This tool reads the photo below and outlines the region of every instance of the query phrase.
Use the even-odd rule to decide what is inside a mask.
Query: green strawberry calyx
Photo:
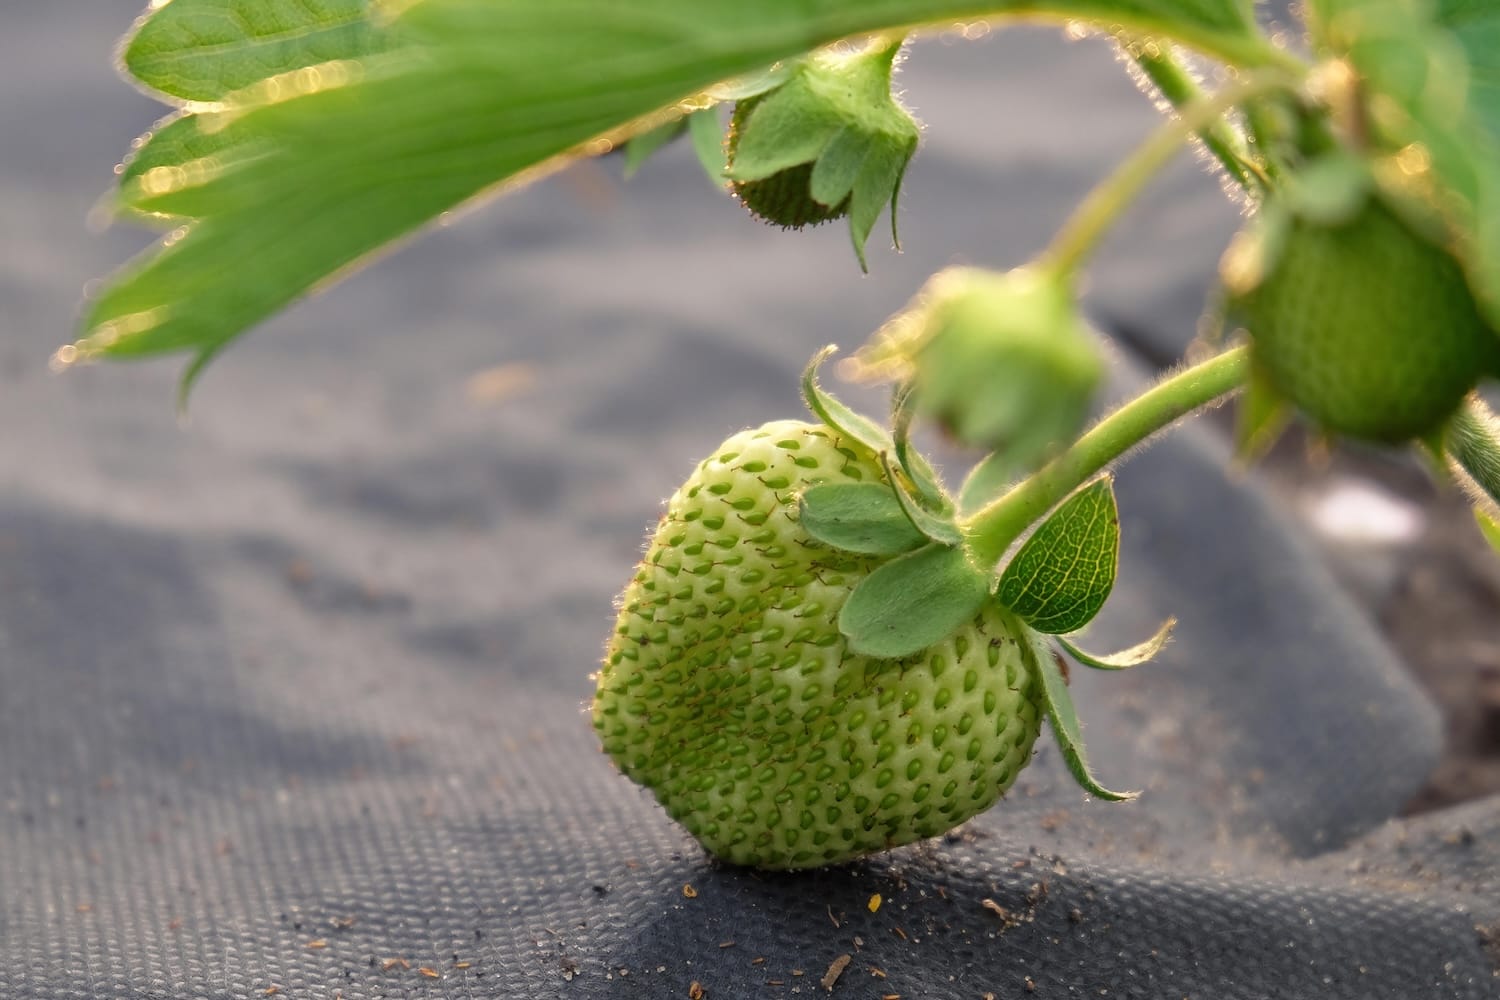
[[[1118,515],[1110,475],[1098,476],[1064,499],[1040,524],[998,574],[983,562],[965,532],[954,505],[930,465],[906,441],[911,419],[908,386],[897,386],[892,432],[847,407],[818,384],[817,369],[832,351],[825,348],[811,362],[802,380],[808,407],[832,429],[878,458],[885,473],[884,482],[814,484],[799,497],[800,526],[816,541],[847,552],[881,556],[887,559],[854,587],[839,614],[838,625],[852,652],[880,660],[913,657],[955,635],[985,609],[1005,615],[1014,634],[1026,636],[1023,651],[1034,675],[1040,678],[1043,704],[1073,774],[1083,788],[1098,797],[1116,800],[1132,796],[1111,791],[1091,776],[1062,666],[1064,652],[1082,665],[1114,671],[1148,661],[1167,643],[1171,620],[1149,640],[1115,655],[1095,657],[1063,639],[1054,651],[1044,637],[1079,631],[1098,613],[1113,586],[1118,554]]]
[[[769,89],[737,100],[727,141],[728,165],[725,175],[744,204],[757,216],[787,228],[799,228],[848,216],[854,250],[862,270],[868,270],[864,247],[881,211],[890,204],[893,242],[900,245],[896,225],[896,207],[905,170],[919,143],[919,124],[892,94],[891,77],[903,40],[899,37],[878,37],[860,50],[826,49],[805,57]]]

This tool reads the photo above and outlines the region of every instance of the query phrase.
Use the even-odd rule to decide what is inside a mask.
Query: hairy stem
[[[1125,47],[1145,77],[1175,109],[1182,109],[1206,98],[1206,92],[1171,50],[1154,41],[1128,43]],[[1244,136],[1220,117],[1197,133],[1197,138],[1242,190],[1254,193],[1260,186],[1260,179],[1249,160]]]
[[[1060,455],[1005,494],[968,518],[961,527],[980,566],[992,567],[1023,532],[1078,487],[1134,447],[1188,413],[1219,400],[1240,388],[1248,372],[1248,350],[1240,347],[1168,376],[1108,415]]]
[[[1251,75],[1181,109],[1179,117],[1162,125],[1113,172],[1092,190],[1059,232],[1040,259],[1044,264],[1063,274],[1076,272],[1108,229],[1177,152],[1184,140],[1220,121],[1226,111],[1253,98],[1292,86],[1296,81],[1278,70]]]

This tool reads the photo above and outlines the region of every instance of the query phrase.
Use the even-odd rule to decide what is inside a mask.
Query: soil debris
[[[845,953],[834,959],[821,979],[820,984],[825,990],[831,993],[839,978],[852,961],[852,955]]]

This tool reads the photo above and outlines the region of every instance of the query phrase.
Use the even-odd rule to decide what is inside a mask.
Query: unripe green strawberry
[[[1440,427],[1481,375],[1493,370],[1500,342],[1481,316],[1459,264],[1447,253],[1422,238],[1376,197],[1370,197],[1345,222],[1331,223],[1293,217],[1269,270],[1257,286],[1236,297],[1234,304],[1251,332],[1253,360],[1271,384],[1325,429],[1374,441],[1396,443],[1427,435]]]
[[[838,616],[852,589],[887,559],[841,551],[815,541],[798,523],[798,495],[814,483],[884,481],[876,457],[826,426],[784,420],[739,433],[720,446],[673,496],[627,591],[599,676],[592,718],[607,753],[628,776],[652,790],[665,808],[713,853],[733,863],[786,869],[834,863],[943,833],[995,803],[1029,759],[1042,715],[1040,681],[1028,668],[1006,614],[992,603],[948,638],[906,659],[879,660],[853,654],[839,631]]]

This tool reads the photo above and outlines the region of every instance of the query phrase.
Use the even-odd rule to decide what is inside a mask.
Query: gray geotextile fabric
[[[586,166],[475,212],[258,331],[208,370],[183,421],[172,408],[176,364],[100,367],[51,376],[47,353],[68,336],[81,286],[143,242],[138,233],[84,226],[114,159],[160,110],[114,78],[105,59],[137,10],[132,0],[12,5],[0,12],[0,470],[0,997],[9,999],[774,997],[823,994],[846,997],[1469,998],[1500,996],[1500,801],[1483,801],[1409,821],[1392,819],[1432,766],[1441,738],[1436,713],[1253,475],[1227,476],[1224,444],[1206,424],[1166,439],[1119,470],[1123,575],[1091,645],[1132,643],[1175,614],[1179,637],[1154,665],[1125,675],[1074,677],[1088,742],[1103,780],[1146,792],[1124,806],[1089,801],[1068,779],[1050,738],[1006,801],[945,839],[828,871],[775,876],[716,865],[599,754],[583,710],[612,607],[660,501],[703,454],[739,427],[797,413],[796,373],[825,341],[854,345],[943,262],[1013,266],[1039,247],[1073,202],[1154,119],[1103,45],[1020,28],[978,44],[931,40],[914,50],[903,83],[929,130],[904,192],[904,256],[872,252],[872,277],[860,278],[840,228],[795,235],[760,229],[710,189],[680,148],[621,186],[616,163]],[[1236,213],[1186,162],[1105,249],[1089,302],[1104,325],[1181,342]]]

